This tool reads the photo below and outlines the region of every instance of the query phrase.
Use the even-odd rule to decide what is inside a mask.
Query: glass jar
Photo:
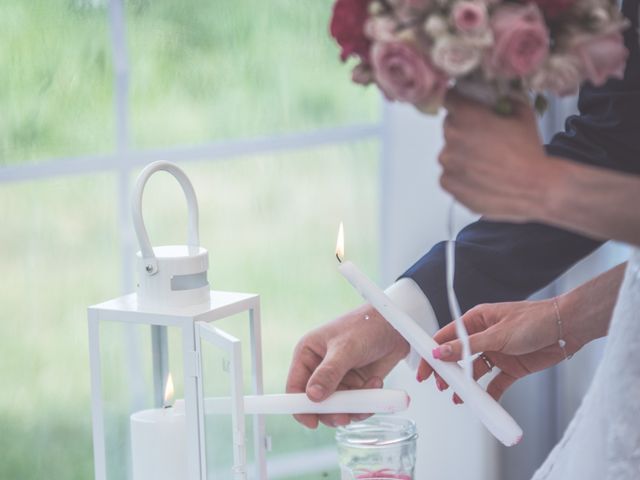
[[[412,420],[398,417],[382,416],[374,416],[364,421],[337,428],[336,436],[342,480],[389,479],[412,480],[415,465],[417,433],[415,424]]]

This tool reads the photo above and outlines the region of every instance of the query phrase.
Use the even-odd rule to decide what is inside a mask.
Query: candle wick
[[[338,253],[336,253],[336,257],[339,263],[342,263],[343,260],[342,259]]]

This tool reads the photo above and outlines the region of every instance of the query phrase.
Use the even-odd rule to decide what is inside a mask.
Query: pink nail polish
[[[441,358],[441,354],[440,347],[438,347],[432,350],[432,355],[434,359],[439,359]]]
[[[439,391],[443,391],[444,390],[444,386],[443,382],[439,379],[436,379],[436,385]]]

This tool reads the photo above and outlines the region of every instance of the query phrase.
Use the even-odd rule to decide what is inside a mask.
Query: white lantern
[[[199,243],[197,199],[190,181],[178,166],[165,162],[155,162],[146,167],[138,177],[132,200],[133,223],[139,244],[137,292],[90,307],[88,311],[95,479],[170,480],[244,479],[267,480],[266,447],[270,442],[265,433],[263,414],[338,413],[392,413],[405,410],[410,402],[406,392],[398,390],[368,389],[337,392],[322,402],[311,402],[304,393],[264,395],[263,386],[259,295],[210,290],[208,279],[208,252]],[[154,173],[163,170],[174,176],[184,191],[188,208],[188,238],[187,245],[152,247],[142,217],[142,196],[147,181]],[[248,314],[248,333],[245,337],[251,348],[251,396],[245,396],[241,340],[213,323],[232,316],[235,328],[237,314]],[[248,462],[245,426],[253,431],[253,459]],[[105,344],[103,340],[113,326],[121,327],[123,335]],[[184,398],[174,402],[174,378],[183,391]],[[149,334],[147,348],[140,342],[141,332]],[[252,415],[250,425],[245,425],[245,414]]]
[[[260,311],[259,295],[211,290],[207,281],[208,251],[199,245],[197,200],[191,183],[182,170],[168,162],[155,162],[146,167],[139,176],[134,192],[132,207],[134,227],[139,243],[137,292],[90,307],[88,311],[92,399],[92,411],[95,475],[96,480],[128,479],[139,480],[203,480],[212,478],[248,479],[242,348],[240,340],[215,326],[215,321],[238,314],[248,313],[251,352],[252,388],[254,394],[263,395]],[[152,247],[142,218],[141,203],[145,185],[150,176],[161,170],[172,174],[179,182],[185,194],[188,207],[188,240],[187,245]],[[223,359],[216,378],[208,380],[229,386],[222,399],[228,413],[221,416],[228,424],[217,433],[211,432],[205,404],[204,358],[206,350]],[[148,349],[129,348],[129,352],[143,367],[137,372],[131,371],[132,362],[107,353],[101,339],[111,325],[118,325],[130,335],[149,331]],[[257,413],[253,418],[253,453],[251,478],[266,479],[266,439],[263,418]],[[214,435],[222,436],[232,458],[215,458],[222,448],[206,448]],[[173,384],[169,370],[183,387],[184,400],[171,401]],[[123,365],[119,373],[109,375],[104,372],[118,363]],[[113,384],[128,384],[130,393],[123,395]],[[180,371],[170,365],[170,360],[182,365]],[[110,441],[110,429],[117,432]]]

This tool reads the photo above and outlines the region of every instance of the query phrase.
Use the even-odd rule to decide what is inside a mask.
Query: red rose
[[[552,19],[556,18],[561,15],[575,4],[576,0],[530,0],[530,2],[537,4],[547,18]]]
[[[371,42],[366,36],[364,32],[364,26],[368,16],[368,6],[371,0],[337,0],[334,5],[333,14],[330,25],[330,32],[342,49],[340,57],[344,62],[350,55],[356,55],[364,60],[368,60]]]

